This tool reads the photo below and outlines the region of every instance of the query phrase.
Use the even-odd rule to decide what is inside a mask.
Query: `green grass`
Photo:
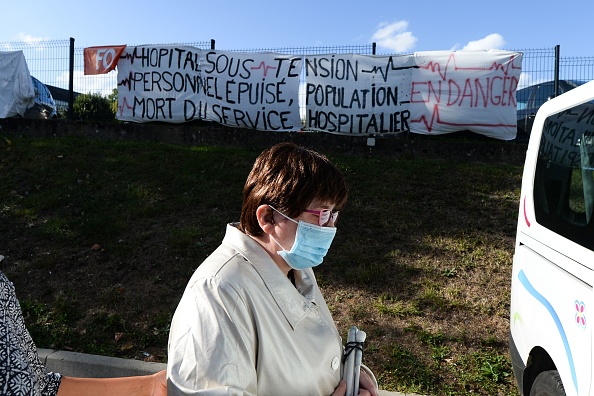
[[[204,258],[218,246],[224,234],[225,224],[239,219],[243,183],[259,150],[218,147],[193,147],[141,142],[61,138],[0,137],[0,254],[6,256],[0,267],[14,283],[31,333],[39,346],[140,359],[150,355],[152,360],[165,361],[169,323],[188,279]],[[354,324],[368,333],[364,361],[377,375],[382,389],[436,395],[517,395],[507,350],[509,288],[522,164],[498,164],[406,156],[358,156],[327,152],[328,156],[344,171],[350,190],[349,202],[341,214],[337,235],[325,263],[316,269],[318,279],[342,335]]]

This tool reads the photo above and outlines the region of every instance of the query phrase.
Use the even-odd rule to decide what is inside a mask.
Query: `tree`
[[[111,91],[113,92],[107,96],[107,99],[110,101],[112,110],[115,113],[113,114],[117,114],[118,104],[118,92],[117,88],[115,88]]]
[[[108,97],[104,97],[97,93],[93,94],[89,93],[87,94],[82,94],[77,96],[73,105],[74,118],[86,121],[93,120],[97,121],[110,120],[114,120],[116,112],[112,106],[112,102]],[[111,93],[110,97],[115,94]]]

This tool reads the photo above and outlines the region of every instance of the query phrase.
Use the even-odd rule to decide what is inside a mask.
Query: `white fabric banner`
[[[145,46],[127,47],[122,54],[117,65],[118,73],[118,104],[117,119],[124,121],[143,122],[158,121],[176,123],[190,121],[200,118],[195,103],[199,102],[198,95],[201,88],[201,82],[199,74],[199,67],[200,49],[192,46],[174,45],[147,45]]]
[[[506,51],[442,51],[422,52],[409,55],[381,56],[338,54],[307,56],[305,60],[300,56],[266,52],[258,53],[206,50],[188,46],[151,46],[126,47],[118,63],[118,120],[139,122],[159,121],[180,123],[195,120],[213,121],[223,125],[256,130],[287,131],[314,130],[340,134],[394,134],[402,132],[425,134],[442,134],[466,130],[503,140],[513,139],[516,135],[516,106],[515,93],[521,73],[522,53]]]
[[[302,64],[302,57],[271,53],[244,53],[220,51],[205,51],[195,47],[171,45],[161,46],[147,46],[127,47],[118,63],[118,106],[117,119],[124,121],[144,122],[159,121],[178,123],[196,120],[209,120],[228,126],[260,130],[295,131],[303,128],[299,114],[298,88]]]
[[[246,53],[210,50],[202,52],[201,69],[203,83],[204,119],[229,126],[259,130],[280,131],[298,131],[303,129],[299,112],[299,102],[298,98],[299,80],[302,68],[302,57],[275,53]]]
[[[408,131],[421,134],[442,134],[466,130],[505,140],[513,139],[516,135],[516,110],[515,93],[521,72],[522,54],[508,51],[436,51],[399,56],[325,55],[307,57],[305,63],[306,83],[305,90],[306,126],[311,129],[340,134],[387,134]]]
[[[391,56],[371,56],[347,54],[328,54],[330,55],[308,56],[305,61],[305,104],[307,128],[333,133],[350,134],[396,133],[408,130],[411,69],[414,65],[413,55]]]
[[[422,52],[414,54],[416,68],[412,69],[412,76],[410,96],[410,104],[411,118],[409,123],[411,132],[423,134],[441,134],[467,130],[502,140],[513,140],[516,135],[516,104],[515,93],[520,77],[522,61],[522,53],[493,50],[489,51],[440,51]]]
[[[22,51],[11,51],[7,52],[0,52],[0,118],[13,117],[17,115],[23,116],[26,109],[34,103],[35,93],[31,77],[24,55]]]

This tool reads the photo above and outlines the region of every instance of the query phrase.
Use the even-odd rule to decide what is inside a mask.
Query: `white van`
[[[510,320],[510,352],[515,375],[521,395],[594,395],[592,380],[593,372],[592,329],[594,325],[594,138],[594,80],[547,102],[540,108],[535,118],[526,154],[522,182],[511,287]]]

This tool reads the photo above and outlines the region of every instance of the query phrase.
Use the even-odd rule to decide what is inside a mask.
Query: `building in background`
[[[65,113],[68,111],[69,95],[69,91],[66,89],[64,89],[50,85],[46,85],[50,92],[56,104],[58,114],[59,113]],[[76,92],[73,92],[73,102],[80,93]]]

